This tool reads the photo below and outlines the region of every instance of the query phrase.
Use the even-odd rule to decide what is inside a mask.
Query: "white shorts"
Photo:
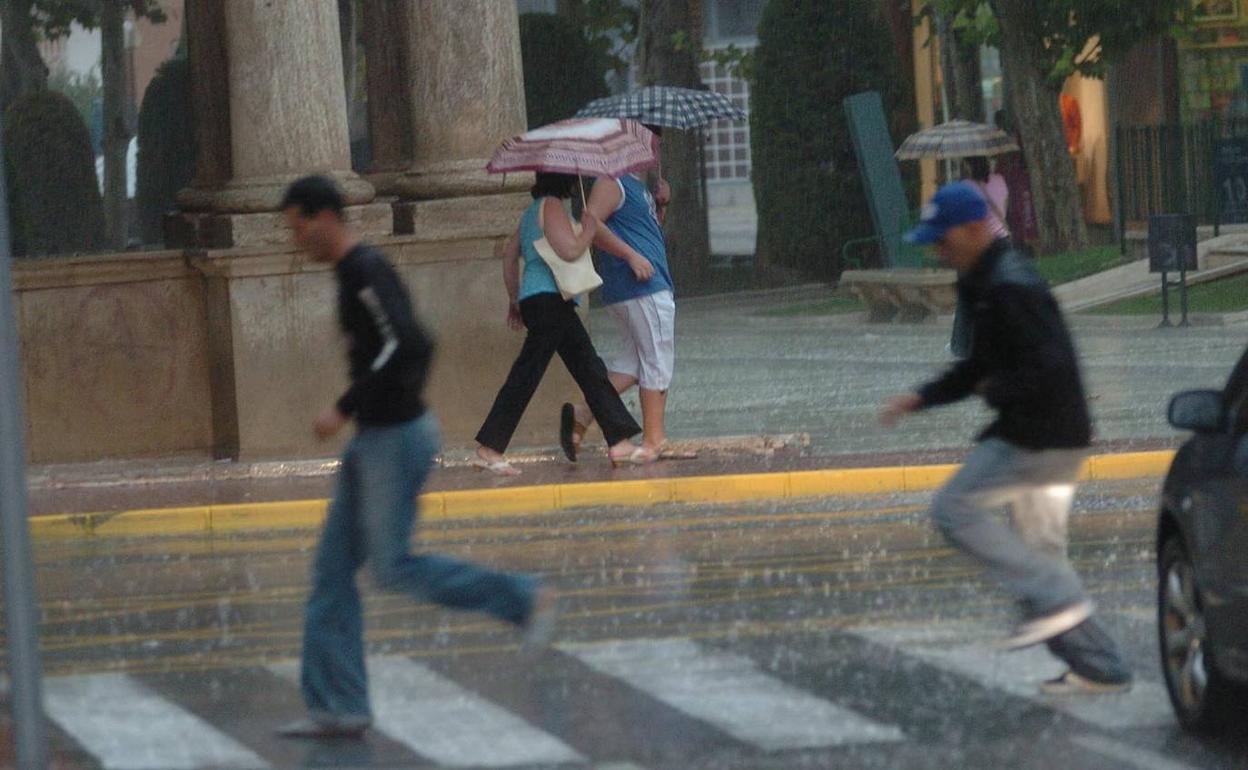
[[[674,363],[674,330],[675,306],[672,291],[664,291],[609,305],[605,309],[617,320],[623,339],[622,351],[607,365],[610,372],[627,375],[636,379],[641,387],[649,390],[666,391],[672,382]]]

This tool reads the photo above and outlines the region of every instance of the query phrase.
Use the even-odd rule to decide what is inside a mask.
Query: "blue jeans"
[[[415,555],[408,550],[416,513],[416,499],[428,475],[439,444],[437,421],[429,413],[416,420],[391,426],[362,427],[346,448],[313,566],[311,594],[306,607],[301,676],[304,700],[315,719],[352,720],[369,717],[361,601],[354,575],[367,560],[378,588],[452,608],[482,611],[511,624],[522,625],[531,613],[537,581],[531,576],[488,571],[470,563],[439,555]]]

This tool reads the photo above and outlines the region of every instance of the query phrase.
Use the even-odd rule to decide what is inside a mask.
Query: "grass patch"
[[[1190,286],[1188,290],[1188,307],[1190,313],[1227,313],[1248,310],[1248,273],[1242,273],[1231,277]],[[1092,313],[1104,315],[1162,315],[1162,299],[1160,294],[1133,297],[1092,309]],[[1180,296],[1177,288],[1170,292],[1170,311],[1173,318],[1180,314]]]
[[[1112,245],[1061,253],[1036,258],[1034,263],[1037,270],[1052,286],[1070,282],[1133,261],[1128,257],[1123,257],[1118,245]]]
[[[837,315],[865,311],[864,307],[857,297],[833,296],[819,301],[799,303],[761,311],[756,315],[770,317],[797,317]]]

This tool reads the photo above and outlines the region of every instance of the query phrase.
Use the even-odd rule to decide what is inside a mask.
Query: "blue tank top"
[[[601,297],[604,304],[613,304],[674,289],[668,266],[664,236],[658,221],[653,197],[644,184],[634,176],[628,175],[615,180],[621,188],[622,198],[620,206],[606,221],[607,228],[652,263],[655,269],[653,277],[648,282],[639,282],[626,262],[610,254],[603,254],[599,262],[603,284]],[[612,183],[604,178],[597,183]]]
[[[538,294],[551,293],[559,294],[559,290],[551,270],[534,247],[534,242],[545,237],[539,225],[539,214],[545,198],[539,198],[528,207],[522,216],[519,229],[519,234],[522,269],[521,282],[517,300],[523,300]]]

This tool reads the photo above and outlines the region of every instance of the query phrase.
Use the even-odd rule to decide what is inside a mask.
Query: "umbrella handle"
[[[585,192],[583,182],[583,177],[578,174],[577,177],[581,195],[582,201],[583,209],[587,208],[587,204]]]

